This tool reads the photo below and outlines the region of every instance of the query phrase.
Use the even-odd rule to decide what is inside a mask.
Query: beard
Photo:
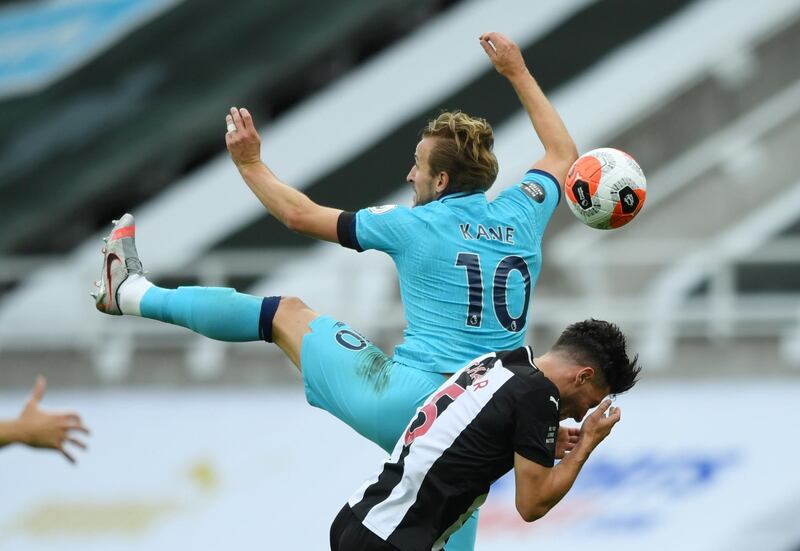
[[[414,196],[413,207],[422,206],[431,202],[436,199],[435,194],[432,188],[432,183],[427,186],[422,185],[414,188]]]

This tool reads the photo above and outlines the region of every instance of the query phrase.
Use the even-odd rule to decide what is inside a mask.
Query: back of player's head
[[[459,111],[442,113],[436,118],[428,122],[422,133],[422,138],[437,137],[429,156],[429,164],[433,175],[444,171],[451,177],[447,192],[482,191],[489,189],[494,182],[498,172],[498,162],[492,150],[494,141],[492,128],[485,119],[471,117]]]
[[[641,370],[641,366],[637,365],[638,355],[629,360],[626,350],[626,337],[615,324],[600,320],[590,319],[569,325],[562,333],[552,348],[554,352],[564,353],[574,362],[579,365],[592,367],[601,374],[600,381],[605,381],[610,389],[610,394],[618,394],[626,391],[633,387]]]

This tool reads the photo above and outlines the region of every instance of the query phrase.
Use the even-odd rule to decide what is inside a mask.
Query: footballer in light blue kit
[[[260,139],[248,110],[232,108],[227,116],[226,144],[242,177],[267,210],[290,229],[318,239],[335,242],[357,250],[377,249],[390,255],[397,266],[407,325],[403,340],[391,358],[347,324],[316,312],[296,297],[256,297],[225,288],[189,287],[166,289],[154,286],[144,275],[135,245],[135,224],[129,213],[116,222],[104,248],[103,272],[95,296],[97,308],[104,313],[137,315],[187,327],[208,337],[231,342],[262,340],[276,343],[302,372],[308,403],[328,411],[389,452],[419,405],[450,375],[476,357],[491,351],[514,349],[523,345],[534,286],[541,268],[541,243],[543,232],[560,199],[563,182],[578,153],[568,131],[526,67],[518,46],[499,33],[486,33],[479,42],[499,73],[513,85],[546,152],[519,181],[490,202],[486,196],[498,173],[492,129],[486,121],[460,112],[445,112],[428,123],[417,146],[414,165],[406,178],[415,191],[414,208],[390,205],[364,209],[354,213],[318,205],[302,193],[280,181],[262,161]],[[477,520],[475,515],[447,541],[447,551],[467,551],[474,548]],[[573,430],[561,429],[557,457],[574,445],[578,435]]]
[[[358,250],[373,249],[384,251],[393,258],[399,275],[401,296],[408,324],[403,341],[395,350],[395,361],[426,371],[452,373],[463,367],[463,358],[478,357],[488,349],[503,350],[520,346],[524,339],[532,292],[541,268],[541,241],[545,228],[559,201],[561,189],[555,177],[541,170],[530,170],[520,182],[490,202],[483,191],[459,192],[443,195],[436,201],[414,208],[388,205],[360,210],[352,219],[341,243]]]

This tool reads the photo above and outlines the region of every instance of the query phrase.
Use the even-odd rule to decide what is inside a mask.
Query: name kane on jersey
[[[459,224],[459,228],[464,240],[478,240],[483,239],[493,241],[501,241],[508,244],[514,244],[514,236],[515,228],[508,226],[485,227],[483,224],[477,224],[474,231],[471,224]]]

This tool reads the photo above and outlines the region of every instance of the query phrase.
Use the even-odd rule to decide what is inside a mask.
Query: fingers
[[[58,450],[70,463],[75,464],[76,462],[73,456],[68,452],[62,446],[58,448]]]
[[[491,43],[481,38],[480,43],[487,55],[491,60],[495,59],[497,55],[496,51]]]
[[[612,402],[610,399],[605,399],[598,405],[593,415],[600,417],[600,416],[604,416],[611,406]]]
[[[68,430],[72,430],[80,432],[86,435],[90,435],[91,434],[90,430],[81,424],[77,424],[79,425],[75,425],[68,427]]]
[[[81,418],[76,412],[66,412],[56,413],[54,412],[49,415],[55,416],[63,429],[68,430],[74,430],[89,434],[89,431],[83,423]]]
[[[252,114],[245,108],[231,107],[226,117],[227,134],[238,132],[244,133],[249,132],[256,134]]]
[[[87,445],[83,442],[79,440],[72,437],[67,437],[63,440],[66,442],[70,442],[71,444],[75,445],[84,450],[88,449],[87,448]]]
[[[490,43],[495,51],[502,47],[509,46],[514,43],[503,34],[496,32],[488,32],[483,34],[479,38],[482,43],[486,42]]]
[[[46,381],[43,376],[39,375],[36,380],[31,396],[30,400],[36,402],[40,402],[43,398],[46,388]]]
[[[479,41],[482,47],[491,60],[495,61],[497,57],[497,43],[495,40],[497,37],[497,33],[491,32],[487,32],[479,37]]]
[[[244,128],[249,130],[249,129],[253,128],[253,123],[252,116],[246,108],[240,109],[241,118],[243,122]]]
[[[80,420],[76,421],[68,422],[64,428],[68,431],[76,431],[87,435],[91,434],[88,428],[84,426]]]
[[[235,107],[231,107],[230,111],[230,115],[232,118],[234,124],[237,131],[244,129],[244,125],[239,109]]]
[[[76,462],[74,457],[65,447],[66,444],[73,445],[85,451],[89,447],[83,441],[68,434],[69,431],[74,430],[78,430],[88,435],[88,430],[81,425],[77,426],[72,426],[65,430],[58,443],[55,447],[70,463],[75,464]]]

